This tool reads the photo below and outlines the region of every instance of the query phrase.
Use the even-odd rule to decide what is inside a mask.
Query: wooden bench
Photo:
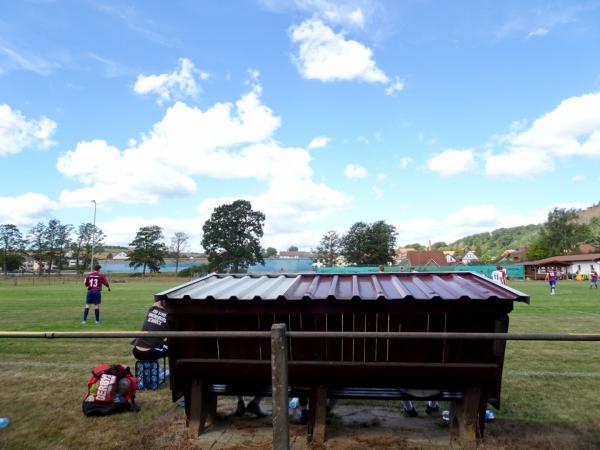
[[[269,331],[274,323],[284,323],[288,331],[361,332],[485,332],[504,333],[508,331],[508,313],[513,309],[513,301],[529,302],[528,296],[473,273],[389,273],[358,275],[275,274],[271,275],[210,275],[156,295],[156,299],[164,300],[175,331]],[[414,399],[451,400],[451,438],[464,447],[475,446],[476,438],[483,435],[485,408],[487,402],[499,409],[505,344],[502,340],[449,340],[372,338],[288,337],[288,371],[290,396],[310,396],[311,404],[308,431],[315,441],[325,440],[325,406],[327,398]],[[174,401],[184,395],[191,436],[203,432],[206,420],[215,412],[217,396],[225,394],[254,395],[260,393],[268,395],[271,382],[271,351],[269,338],[238,337],[234,338],[179,338],[170,340],[171,387]]]

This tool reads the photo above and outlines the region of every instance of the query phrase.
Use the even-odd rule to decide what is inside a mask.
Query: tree
[[[540,233],[539,240],[540,246],[546,250],[546,256],[553,256],[576,253],[579,242],[583,242],[590,234],[590,230],[588,225],[577,222],[578,216],[577,210],[573,209],[555,208],[549,212],[547,222],[545,222]]]
[[[179,263],[182,253],[187,249],[187,243],[190,237],[189,235],[184,232],[176,232],[171,239],[171,245],[170,249],[174,256],[176,265],[175,272],[177,275]]]
[[[298,252],[298,250],[299,250],[297,246],[293,246],[293,245],[289,247],[287,251],[290,252]]]
[[[334,266],[338,257],[340,256],[341,250],[341,239],[338,233],[334,230],[330,230],[322,238],[316,250],[315,258],[323,261],[326,266]]]
[[[8,270],[15,270],[15,259],[17,263],[17,269],[20,265],[21,259],[21,253],[23,250],[24,241],[20,231],[17,226],[10,224],[0,225],[0,244],[2,247],[2,263],[4,276],[6,276]]]
[[[40,276],[44,268],[44,262],[47,250],[46,231],[46,226],[43,222],[39,222],[31,228],[28,235],[28,252],[38,265],[38,271]]]
[[[264,253],[264,256],[267,258],[276,257],[278,253],[277,249],[276,249],[273,247],[267,247]]]
[[[205,223],[203,227],[203,234],[202,245],[206,250],[211,268],[220,271],[231,270],[235,272],[245,269],[251,264],[264,263],[259,239],[263,236],[263,225],[266,217],[262,212],[252,210],[250,202],[243,200],[237,200],[230,204],[225,204],[215,208],[211,216]]]
[[[96,251],[102,251],[103,240],[104,240],[106,236],[100,228],[90,223],[82,223],[79,227],[76,233],[76,237],[75,241],[72,245],[76,260],[76,269],[81,273],[90,265],[91,259],[91,250],[93,246]]]
[[[159,272],[160,266],[164,264],[164,258],[167,251],[166,245],[160,241],[163,239],[162,228],[156,225],[154,226],[141,227],[138,231],[134,240],[129,244],[134,250],[129,254],[130,260],[129,266],[134,268],[143,267],[142,275],[145,275],[146,267],[152,272]]]
[[[448,246],[445,242],[441,241],[440,241],[432,244],[431,247],[432,250],[441,250],[447,248]]]
[[[397,233],[394,226],[387,224],[383,221],[378,221],[371,224],[360,222],[355,223],[343,237],[341,242],[342,248],[342,253],[348,262],[359,265],[368,265],[383,264],[389,262],[393,262],[395,254],[394,250],[396,241]]]
[[[60,273],[64,262],[64,255],[70,243],[70,237],[73,227],[67,224],[62,224],[58,219],[50,219],[45,228],[44,235],[46,251],[47,271],[50,273],[55,265]]]

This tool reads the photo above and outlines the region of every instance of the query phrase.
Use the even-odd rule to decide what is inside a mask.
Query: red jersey
[[[86,276],[84,284],[85,284],[90,292],[100,292],[102,288],[102,285],[109,287],[109,284],[107,279],[102,273],[98,272],[91,272]]]
[[[547,275],[548,279],[548,281],[556,281],[557,279],[557,277],[556,272],[551,270],[552,271],[549,271]]]
[[[593,268],[591,272],[592,273],[590,273],[592,281],[594,281],[598,279],[598,274]]]

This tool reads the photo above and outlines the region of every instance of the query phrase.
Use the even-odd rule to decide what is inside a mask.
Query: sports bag
[[[88,380],[87,387],[87,392],[82,404],[82,411],[85,416],[102,416],[131,411],[139,412],[139,408],[135,403],[136,379],[131,373],[129,367],[121,365],[112,365],[104,363],[92,369],[92,377]]]

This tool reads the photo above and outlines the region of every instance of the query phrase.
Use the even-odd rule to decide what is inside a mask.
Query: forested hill
[[[600,202],[597,203],[588,208],[580,210],[578,213],[581,223],[585,223],[589,224],[594,218],[600,218]]]
[[[531,224],[531,225],[503,228],[488,232],[467,236],[456,241],[450,244],[448,248],[459,250],[475,250],[476,254],[486,261],[496,261],[505,250],[531,244],[535,239],[543,224]],[[578,221],[592,226],[592,235],[597,236],[598,221],[600,218],[600,202],[589,207],[578,211],[579,220]]]
[[[541,224],[532,224],[530,225],[513,227],[509,228],[501,228],[493,231],[471,235],[460,239],[450,244],[449,247],[455,249],[461,249],[474,250],[478,256],[484,260],[491,261],[497,260],[506,249],[517,248],[523,245],[528,245],[533,242],[542,226]]]

